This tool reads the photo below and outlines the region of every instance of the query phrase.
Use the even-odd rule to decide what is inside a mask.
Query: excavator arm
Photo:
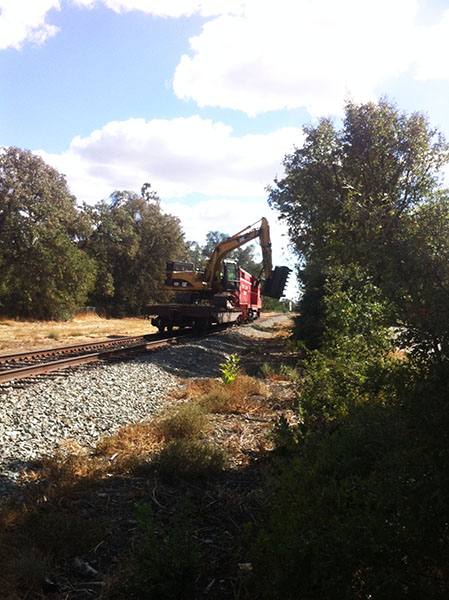
[[[233,250],[238,248],[259,237],[261,245],[265,275],[267,280],[270,275],[272,267],[271,244],[270,240],[269,227],[266,218],[262,217],[260,221],[260,227],[254,228],[258,222],[245,228],[241,231],[217,245],[206,265],[204,276],[204,280],[212,289],[214,281],[219,279],[224,258]]]
[[[170,261],[167,264],[166,280],[165,284],[167,289],[179,292],[187,292],[190,298],[202,298],[221,291],[221,274],[225,257],[232,251],[257,238],[260,240],[263,260],[263,268],[265,279],[261,294],[275,298],[281,298],[290,269],[286,267],[276,267],[273,271],[270,235],[268,221],[263,216],[259,221],[249,226],[217,245],[207,263],[204,271],[193,271],[193,263],[186,263]]]

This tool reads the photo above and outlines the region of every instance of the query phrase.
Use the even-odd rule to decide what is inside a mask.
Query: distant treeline
[[[0,314],[4,316],[43,319],[68,319],[84,305],[94,306],[109,316],[141,315],[149,303],[169,301],[170,295],[163,287],[166,260],[183,259],[194,261],[197,268],[201,268],[217,243],[227,236],[217,231],[209,232],[205,246],[185,240],[179,219],[162,211],[157,196],[149,184],[143,185],[141,192],[119,191],[94,206],[77,206],[75,197],[70,194],[65,177],[31,152],[10,146],[0,154]],[[255,261],[253,247],[238,249],[235,256],[245,268],[257,275],[261,266]]]

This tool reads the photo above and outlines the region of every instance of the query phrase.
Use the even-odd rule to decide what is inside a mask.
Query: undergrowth
[[[220,474],[228,465],[227,451],[210,440],[211,428],[208,412],[235,413],[253,412],[261,409],[261,401],[268,396],[268,390],[263,381],[238,373],[225,384],[221,379],[193,380],[186,385],[188,398],[157,419],[123,427],[117,434],[101,440],[93,450],[68,444],[62,453],[36,461],[26,473],[23,502],[3,504],[0,508],[0,586],[10,599],[17,600],[42,591],[45,580],[75,555],[87,553],[104,538],[105,533],[78,508],[80,500],[114,476],[155,477],[172,485],[177,481],[207,480]],[[192,543],[190,526],[175,515],[164,524],[164,535],[162,539],[147,508],[139,512],[139,532],[136,551],[128,555],[128,568],[121,572],[120,581],[110,588],[112,597],[120,598],[124,589],[130,598],[171,598],[177,597],[190,598],[189,585],[194,589],[199,566]],[[188,510],[181,509],[181,515],[187,515]]]

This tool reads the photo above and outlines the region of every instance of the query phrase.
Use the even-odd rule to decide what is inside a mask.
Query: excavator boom
[[[259,221],[254,224],[247,227],[230,238],[227,239],[217,245],[206,265],[204,276],[205,282],[211,287],[213,287],[213,282],[219,279],[224,258],[233,250],[238,248],[259,237],[261,243],[264,269],[267,280],[272,270],[271,246],[269,230],[269,226],[266,218],[262,217],[260,221],[260,227],[253,228]]]
[[[289,271],[288,267],[277,267],[273,272],[270,235],[268,221],[263,216],[259,221],[249,226],[217,245],[207,262],[204,272],[193,270],[193,263],[167,262],[167,274],[165,288],[180,292],[189,292],[188,297],[195,301],[223,291],[222,284],[222,274],[224,259],[232,251],[259,237],[261,245],[265,278],[262,294],[276,298],[281,298]]]

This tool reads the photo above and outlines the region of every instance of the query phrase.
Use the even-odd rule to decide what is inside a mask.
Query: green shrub
[[[220,472],[225,468],[227,460],[224,451],[211,443],[204,440],[186,439],[178,439],[166,443],[159,456],[158,464],[160,473],[167,477],[206,477],[215,475]]]
[[[252,531],[252,552],[250,556],[254,569],[251,594],[260,599],[369,598],[443,598],[449,594],[449,527],[447,523],[447,507],[449,503],[449,453],[447,439],[449,424],[446,386],[429,372],[419,371],[407,362],[389,360],[368,374],[365,384],[365,402],[350,407],[345,415],[340,411],[333,419],[313,428],[304,424],[294,431],[283,420],[276,427],[277,457],[266,483],[266,520]]]
[[[190,402],[181,405],[171,414],[157,422],[157,427],[167,442],[174,440],[190,440],[202,437],[207,423],[204,411],[198,403]]]

